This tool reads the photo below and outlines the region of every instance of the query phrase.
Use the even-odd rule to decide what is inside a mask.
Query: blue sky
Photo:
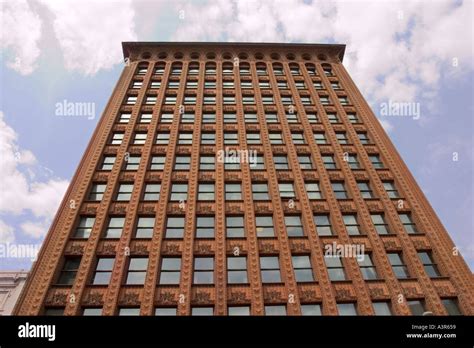
[[[343,43],[347,45],[344,63],[367,99],[453,239],[473,269],[474,264],[473,209],[473,129],[472,125],[473,101],[472,3],[459,1],[414,2],[400,1],[382,2],[253,1],[116,1],[86,2],[73,1],[57,2],[21,0],[2,4],[0,131],[0,167],[2,175],[0,190],[0,243],[35,244],[41,243],[122,69],[121,41],[242,41]],[[55,116],[55,104],[63,101],[95,103],[96,118]],[[420,106],[420,118],[380,115],[381,105],[389,101],[415,103]],[[0,269],[28,268],[32,260],[16,258],[2,258],[0,262]],[[453,152],[458,153],[458,161],[453,161]]]

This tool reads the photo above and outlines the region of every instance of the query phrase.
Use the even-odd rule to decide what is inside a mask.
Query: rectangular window
[[[138,170],[141,158],[140,156],[129,156],[128,159],[126,157],[126,163],[125,170],[131,170],[135,171]]]
[[[256,133],[248,132],[246,135],[247,140],[247,144],[261,144],[260,133]]]
[[[272,216],[257,216],[256,219],[256,225],[257,237],[274,237],[274,226]]]
[[[364,280],[371,280],[378,279],[378,277],[375,266],[374,265],[369,254],[365,254],[364,253],[363,258],[356,258],[358,263]]]
[[[347,233],[350,235],[360,235],[360,227],[358,223],[356,214],[343,214],[343,219]]]
[[[194,123],[195,121],[195,114],[193,113],[183,113],[181,116],[181,122],[184,123]]]
[[[172,284],[176,285],[180,283],[181,258],[182,257],[163,257],[161,263],[161,269],[159,281],[159,284]]]
[[[303,105],[311,105],[313,104],[311,98],[306,96],[300,96],[301,101]]]
[[[119,308],[118,316],[139,316],[140,314],[140,308],[138,307],[134,308],[129,307],[125,308]]]
[[[351,113],[347,113],[347,116],[351,124],[352,123],[359,123],[359,121],[356,115],[357,114]]]
[[[245,237],[244,226],[244,217],[242,216],[227,216],[226,219],[226,234],[227,238],[241,238]]]
[[[155,184],[149,183],[145,185],[144,195],[143,200],[146,201],[158,201],[160,196],[161,186],[161,184]]]
[[[330,100],[328,96],[320,96],[320,98],[319,98],[322,105],[329,105],[331,104]]]
[[[194,284],[214,284],[214,257],[195,257],[194,262]]]
[[[223,104],[235,104],[235,96],[223,96]]]
[[[341,89],[339,82],[335,81],[333,81],[332,83],[331,81],[331,86],[334,90],[338,90]]]
[[[312,113],[306,113],[307,118],[310,124],[311,123],[318,123],[319,121],[317,115],[318,114]]]
[[[211,104],[215,104],[216,102],[216,97],[214,96],[209,95],[205,95],[204,98],[203,103],[207,105]]]
[[[228,309],[228,315],[231,316],[249,316],[250,314],[250,306],[228,306],[227,311]]]
[[[302,224],[301,217],[297,215],[292,215],[290,216],[285,216],[285,223],[287,234],[290,237],[300,237],[304,236],[303,228]]]
[[[380,155],[369,155],[369,159],[371,162],[374,168],[384,168],[384,166],[379,156]]]
[[[236,115],[235,113],[224,113],[223,117],[224,123],[235,123],[237,122]]]
[[[133,143],[135,145],[141,145],[145,144],[147,135],[147,133],[135,133],[135,135]]]
[[[267,183],[253,183],[252,186],[252,190],[253,200],[268,200],[270,199],[268,191],[268,187]]]
[[[307,155],[298,155],[298,161],[300,164],[300,168],[303,169],[313,169],[313,165],[311,162],[311,156]]]
[[[111,274],[112,274],[113,267],[115,260],[115,258],[105,257],[100,257],[97,262],[92,283],[92,284],[97,285],[108,285],[110,281]]]
[[[230,257],[227,257],[227,280],[228,284],[244,284],[248,283],[247,272],[247,258],[244,256],[235,257],[234,256]]]
[[[256,123],[258,122],[257,115],[252,113],[245,113],[244,116],[245,123]]]
[[[156,144],[168,144],[170,139],[170,133],[157,133],[156,140]]]
[[[295,144],[305,144],[305,141],[303,133],[291,133],[292,142]]]
[[[384,301],[378,301],[372,303],[375,315],[378,316],[388,316],[392,315],[392,314],[390,306],[390,302]]]
[[[383,184],[385,190],[389,198],[400,198],[400,196],[397,190],[393,181],[384,181]]]
[[[155,310],[155,316],[176,316],[177,314],[177,307],[156,307]]]
[[[322,199],[322,196],[319,185],[317,182],[313,182],[315,183],[305,183],[305,186],[308,197],[311,200],[318,199]]]
[[[331,183],[333,191],[335,195],[336,199],[346,199],[350,198],[348,196],[343,182],[333,182]]]
[[[161,115],[160,122],[163,123],[172,123],[174,118],[174,114],[172,113],[162,113]],[[142,114],[142,120],[144,115],[146,114]]]
[[[212,316],[214,312],[214,307],[210,306],[206,307],[192,307],[191,310],[191,315],[194,316]]]
[[[405,279],[409,278],[409,274],[407,266],[405,265],[401,256],[399,253],[387,253],[393,272],[394,272],[397,279]]]
[[[181,145],[191,145],[192,143],[193,134],[191,133],[180,133],[178,137],[178,144]]]
[[[326,141],[325,133],[323,132],[315,132],[317,133],[313,133],[316,144],[327,144],[327,139]]]
[[[282,134],[280,133],[269,133],[269,137],[271,145],[272,144],[282,144],[284,143],[282,138]]]
[[[126,104],[129,105],[134,105],[136,103],[137,99],[137,97],[135,96],[128,96],[127,101],[126,99]]]
[[[449,316],[450,315],[462,315],[462,313],[457,303],[456,299],[443,299],[441,300]]]
[[[88,200],[91,201],[100,201],[103,197],[103,195],[106,189],[106,184],[102,184],[94,183],[91,188],[89,193]]]
[[[69,257],[65,259],[65,260],[57,282],[58,285],[73,285],[78,270],[80,265],[81,259],[80,257]]]
[[[152,156],[151,161],[150,170],[163,170],[166,158],[165,156]]]
[[[165,238],[168,239],[179,239],[183,238],[185,222],[185,218],[176,216],[172,217],[171,216],[167,218],[167,222],[165,234]]]
[[[155,217],[144,217],[142,216],[138,218],[136,231],[135,238],[152,238],[155,221]]]
[[[157,98],[156,96],[147,96],[146,99],[145,104],[149,105],[153,105],[156,104]]]
[[[204,86],[205,89],[215,89],[216,87],[216,82],[212,81],[205,81]]]
[[[179,88],[179,83],[180,85],[179,81],[169,81],[168,84],[168,88],[170,89],[174,89]]]
[[[78,223],[74,233],[74,238],[81,238],[88,239],[92,231],[93,226],[95,222],[95,217],[83,216],[81,216]]]
[[[157,89],[161,87],[161,81],[152,81],[150,85],[150,88],[153,89]]]
[[[203,184],[205,183],[200,183],[198,187],[198,200],[203,201],[214,201],[215,199],[215,186],[213,183]]]
[[[242,96],[242,104],[246,105],[247,104],[255,104],[255,100],[253,96]]]
[[[116,200],[119,201],[129,201],[131,197],[133,189],[133,184],[120,184],[117,194]]]
[[[279,187],[280,197],[285,199],[289,199],[294,198],[296,197],[294,189],[293,183],[279,183],[278,185]]]
[[[203,113],[202,118],[203,123],[215,123],[216,119],[216,117],[215,113]]]
[[[190,156],[177,156],[176,155],[175,160],[174,170],[189,170],[190,168]]]
[[[316,225],[317,234],[320,236],[326,236],[333,235],[333,233],[331,223],[328,214],[323,214],[321,215],[314,215],[314,221]]]
[[[252,161],[250,164],[250,169],[253,170],[263,170],[265,169],[265,165],[263,156],[257,154],[255,158],[255,161]]]
[[[286,305],[265,305],[265,316],[287,316]]]
[[[119,117],[119,123],[125,123],[123,124],[129,123],[131,116],[131,114],[129,113],[121,113]]]
[[[123,231],[124,221],[125,223],[125,217],[112,217],[109,219],[109,223],[104,235],[104,238],[112,238],[112,239],[116,238],[120,238]]]
[[[327,255],[325,255],[324,258],[329,276],[330,280],[333,281],[341,281],[346,280],[346,277],[343,265],[341,260],[339,256]]]
[[[279,260],[278,256],[260,256],[260,261],[261,275],[262,283],[277,283],[281,282],[280,269]]]
[[[213,156],[201,156],[200,159],[200,170],[214,170],[215,168],[215,157]]]
[[[436,278],[441,276],[437,266],[433,260],[432,256],[430,252],[423,251],[419,252],[418,251],[418,256],[424,267],[425,271],[431,279],[432,278]]]
[[[277,85],[279,89],[288,89],[288,84],[284,81],[277,81]]]
[[[357,158],[357,155],[348,155],[347,160],[347,162],[350,168],[353,169],[360,169],[360,165]]]
[[[296,113],[286,113],[285,115],[288,123],[298,123],[299,121]]]
[[[328,119],[331,124],[339,123],[340,122],[338,117],[337,114],[333,113],[327,113],[327,115]]]
[[[383,214],[371,214],[371,219],[377,232],[379,235],[383,235],[390,234],[389,230],[388,225],[385,220]]]
[[[361,143],[364,144],[369,144],[370,142],[370,141],[368,137],[366,132],[357,132],[358,137]]]
[[[278,122],[278,118],[277,114],[271,113],[266,113],[265,116],[266,123],[276,123]]]
[[[215,229],[214,224],[214,220],[215,222],[214,216],[199,216],[196,220],[196,238],[214,238]]]
[[[370,187],[368,182],[357,182],[357,185],[361,194],[362,198],[367,199],[375,198],[374,197],[373,193]]]
[[[242,190],[241,185],[240,183],[234,184],[227,184],[226,182],[225,187],[225,200],[242,200],[242,194],[241,196]]]
[[[170,201],[185,201],[187,198],[188,185],[186,184],[181,184],[173,183],[172,185],[171,192]]]
[[[336,137],[340,145],[341,144],[349,144],[349,141],[345,132],[336,132]]]
[[[238,133],[236,132],[225,132],[224,135],[224,144],[228,145],[237,144],[239,143],[238,138]]]
[[[198,82],[196,81],[187,81],[186,84],[186,89],[196,89],[198,86]]]
[[[124,133],[122,132],[116,132],[118,133],[113,133],[112,138],[110,144],[113,145],[120,145],[122,142],[124,137]]]
[[[204,131],[201,135],[201,144],[204,145],[214,145],[215,143],[215,133],[204,133]]]
[[[126,285],[143,285],[145,282],[146,273],[148,265],[148,258],[140,257],[130,257],[127,275],[126,280]]]
[[[399,217],[404,227],[405,231],[409,234],[414,234],[418,233],[418,231],[415,224],[412,219],[410,214],[404,213],[399,213]]]
[[[416,315],[420,316],[424,314],[425,312],[425,306],[423,301],[419,300],[411,300],[406,302],[411,311],[412,315]]]
[[[165,104],[169,105],[173,105],[176,104],[176,100],[177,100],[176,96],[165,96]]]
[[[292,263],[295,275],[296,280],[298,283],[305,282],[314,282],[313,272],[309,255],[299,255],[297,256],[292,256]]]
[[[355,316],[357,315],[357,311],[356,306],[354,303],[337,303],[337,307],[339,315],[342,316]]]
[[[288,160],[286,156],[284,155],[276,155],[273,157],[274,161],[275,169],[278,170],[287,170],[289,169]]]
[[[301,315],[308,316],[321,316],[322,314],[321,304],[301,304]]]

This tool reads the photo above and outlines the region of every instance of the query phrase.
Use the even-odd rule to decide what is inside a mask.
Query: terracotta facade
[[[94,309],[104,315],[116,315],[128,312],[154,316],[156,308],[181,316],[209,310],[215,315],[226,315],[237,307],[254,315],[285,313],[289,316],[320,312],[324,315],[337,315],[341,304],[353,304],[358,315],[375,315],[374,302],[385,302],[392,315],[411,315],[413,301],[420,301],[424,311],[439,315],[448,315],[447,301],[465,315],[474,314],[474,297],[471,272],[378,121],[342,64],[344,46],[307,44],[123,43],[125,66],[50,229],[15,311],[19,315],[57,314],[82,315],[85,309]],[[264,160],[264,169],[253,168],[250,163],[240,163],[240,170],[228,169],[217,160],[213,170],[200,170],[200,157],[215,157],[224,148],[256,151]],[[355,257],[341,257],[343,268],[329,272],[324,257],[325,245],[362,246],[371,259],[376,277],[366,277]],[[247,281],[229,284],[227,257],[245,256]],[[164,258],[181,257],[177,284],[160,284]],[[213,257],[212,283],[195,283],[196,257]],[[266,281],[262,270],[262,257],[278,256],[279,281]],[[93,284],[96,277],[98,258],[114,258],[107,285]],[[131,276],[131,258],[148,258],[143,282],[126,284]],[[196,237],[197,217],[214,217],[213,239]],[[227,217],[244,217],[244,238],[227,237]],[[166,238],[168,217],[184,217],[183,238]],[[153,231],[149,238],[136,238],[139,217],[155,217]],[[59,284],[66,260],[80,260],[70,285]],[[119,237],[104,238],[110,217],[122,217],[124,222]],[[75,236],[81,217],[95,217],[86,239]],[[259,216],[272,216],[273,236],[261,236],[263,229],[255,222]],[[319,233],[315,215],[329,215],[331,235]],[[160,184],[159,200],[144,200],[145,184]],[[199,200],[199,184],[214,184],[214,200]],[[116,200],[119,184],[134,183],[128,202]],[[186,200],[170,201],[173,184],[186,184]],[[300,217],[302,234],[290,235],[285,217]],[[298,274],[292,256],[309,256],[310,268]],[[241,184],[240,200],[226,199],[226,184]],[[268,184],[268,199],[255,199],[252,184]],[[107,185],[100,200],[89,200],[92,184]],[[157,171],[150,168],[152,156],[166,156],[163,167]],[[383,216],[389,233],[381,233],[373,220],[376,214]],[[319,185],[322,198],[309,197],[307,183]],[[189,157],[185,170],[175,170],[175,156]],[[111,170],[101,170],[104,156],[116,156]],[[359,234],[348,231],[349,214],[356,218]],[[134,170],[125,170],[130,158],[139,155],[141,160]],[[201,143],[202,134],[215,133],[215,144]],[[363,198],[361,182],[368,184],[373,198]],[[293,184],[293,192],[283,196],[280,184]],[[275,159],[286,157],[288,170],[275,165]],[[401,255],[402,265],[394,264],[387,253]],[[334,186],[342,183],[347,196],[342,199]],[[156,144],[156,133],[165,134],[166,144]],[[347,155],[356,156],[359,168],[350,165]],[[259,140],[248,142],[248,134],[259,133]],[[136,133],[146,133],[145,141],[137,143]],[[396,191],[389,196],[386,183],[391,183]],[[334,169],[326,161],[332,155],[336,164]],[[431,258],[430,266],[421,255],[423,251]],[[115,133],[120,133],[121,140],[112,145]],[[142,114],[153,114],[149,121],[143,122]],[[301,163],[309,156],[311,169]],[[316,133],[324,133],[325,141],[317,137]],[[406,272],[408,276],[400,277],[398,272]],[[297,279],[304,272],[306,280]],[[162,114],[173,114],[166,120]]]

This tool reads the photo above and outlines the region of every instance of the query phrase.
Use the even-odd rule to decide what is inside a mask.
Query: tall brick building
[[[123,47],[126,65],[56,216],[16,308],[16,314],[29,315],[323,315],[421,315],[474,314],[472,274],[415,181],[342,64],[345,45],[212,43],[154,43],[126,42]]]

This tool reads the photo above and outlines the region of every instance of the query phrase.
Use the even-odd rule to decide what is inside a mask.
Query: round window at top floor
[[[178,52],[174,53],[174,58],[177,59],[182,59],[184,55],[183,54],[182,52]]]
[[[229,60],[232,59],[232,54],[229,52],[225,52],[222,54],[222,58],[227,60],[228,58]]]
[[[311,60],[311,55],[309,53],[305,53],[303,54],[302,55],[302,59],[305,60]]]
[[[149,52],[144,52],[141,54],[141,58],[144,59],[150,59],[151,57],[151,53]]]
[[[244,52],[242,52],[238,54],[238,58],[242,60],[244,60],[248,59],[248,54]]]
[[[274,52],[275,53],[271,53],[270,57],[274,60],[278,60],[280,59],[280,55],[279,54]]]
[[[286,56],[287,60],[295,60],[296,57],[295,56],[293,53],[288,53]]]
[[[255,59],[262,60],[264,57],[263,53],[259,52],[258,52],[254,54]]]
[[[317,59],[321,61],[325,61],[327,60],[327,56],[324,54],[318,54],[317,57]]]
[[[167,57],[167,53],[165,52],[161,52],[158,54],[158,58],[161,59],[166,59]]]
[[[193,52],[190,54],[190,58],[193,59],[199,59],[200,55],[198,52]]]
[[[216,54],[213,52],[209,52],[206,54],[206,58],[209,59],[214,59],[216,58]]]

